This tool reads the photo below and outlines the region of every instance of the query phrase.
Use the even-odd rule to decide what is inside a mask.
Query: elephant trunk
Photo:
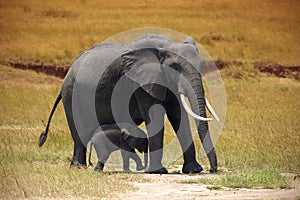
[[[204,118],[207,118],[206,111],[206,102],[204,88],[203,89],[201,74],[197,73],[194,73],[194,77],[193,77],[189,80],[194,91],[194,95],[189,94],[188,96],[193,112],[194,112],[198,115]],[[198,120],[196,121],[197,127],[197,131],[206,154],[209,160],[211,167],[210,172],[217,172],[217,159],[213,143],[210,134],[207,120]]]

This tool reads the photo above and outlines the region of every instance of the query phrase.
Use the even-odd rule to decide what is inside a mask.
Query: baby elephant
[[[96,171],[102,171],[105,163],[112,152],[120,149],[123,160],[123,170],[126,172],[132,172],[129,168],[129,158],[132,158],[136,163],[136,168],[138,171],[146,168],[148,163],[148,140],[147,136],[144,131],[143,131],[135,125],[127,123],[123,123],[118,125],[114,124],[109,124],[103,125],[97,129],[94,133],[91,138],[91,145],[89,157],[89,163],[91,164],[90,158],[91,156],[92,146],[93,144],[97,154],[98,162],[94,169]],[[144,154],[145,168],[142,164],[141,160],[137,154],[136,155],[135,149]]]

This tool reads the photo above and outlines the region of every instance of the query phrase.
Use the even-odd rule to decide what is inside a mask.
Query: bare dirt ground
[[[11,66],[15,68],[26,70],[32,70],[50,75],[62,78],[64,78],[70,66],[71,65],[59,65],[51,63],[46,63],[38,61],[27,61],[7,60],[7,63]],[[300,80],[300,66],[288,66],[280,65],[275,63],[271,63],[255,62],[256,63],[252,63],[254,68],[258,69],[262,74],[267,75],[274,75],[281,78],[293,78],[297,80]],[[218,69],[222,69],[228,67],[229,65],[242,66],[246,63],[239,61],[228,61],[216,60],[214,62]]]
[[[300,184],[299,179],[292,182],[292,189],[231,189],[223,188],[220,190],[210,190],[206,188],[207,186],[203,184],[184,184],[179,182],[186,180],[202,178],[216,178],[220,175],[206,173],[202,173],[197,175],[173,174],[160,175],[158,174],[145,174],[144,177],[149,181],[142,183],[135,182],[133,183],[137,190],[133,192],[122,194],[112,200],[133,200],[138,199],[151,200],[155,199],[164,200],[190,200],[205,199],[209,200],[220,199],[224,200],[229,199],[253,200],[260,199],[300,199]],[[293,175],[287,174],[288,177]]]

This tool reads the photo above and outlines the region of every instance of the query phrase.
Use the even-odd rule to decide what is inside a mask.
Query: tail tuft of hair
[[[46,132],[44,131],[43,131],[40,136],[39,139],[38,144],[39,142],[39,147],[42,147],[45,142],[46,142],[47,136]]]

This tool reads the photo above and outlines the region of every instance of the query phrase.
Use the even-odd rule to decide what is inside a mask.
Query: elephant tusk
[[[205,97],[206,105],[207,107],[210,112],[215,120],[219,122],[221,120],[219,118],[215,112],[212,107],[209,103],[207,99]]]
[[[180,94],[180,98],[184,108],[188,114],[189,114],[196,119],[203,121],[210,121],[213,119],[211,118],[205,118],[198,115],[193,112],[189,107],[186,102],[185,97],[183,94]]]

